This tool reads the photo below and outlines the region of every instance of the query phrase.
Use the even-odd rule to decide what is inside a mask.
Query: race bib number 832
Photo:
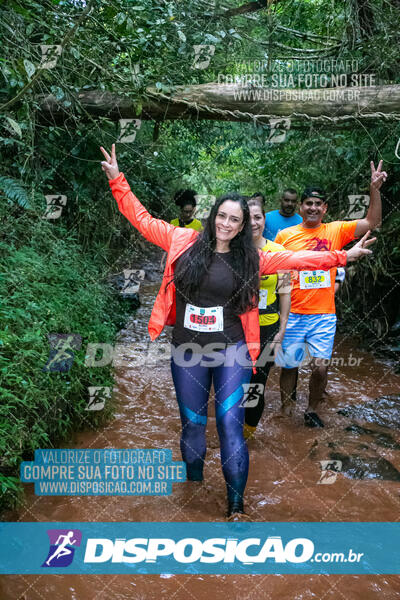
[[[300,271],[300,289],[311,289],[326,288],[330,287],[331,283],[330,275],[330,271],[317,270],[315,271]]]

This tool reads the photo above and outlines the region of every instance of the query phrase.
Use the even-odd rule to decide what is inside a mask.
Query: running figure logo
[[[47,335],[50,346],[50,353],[48,361],[41,371],[47,372],[68,372],[72,366],[74,359],[74,355],[75,351],[80,349],[82,341],[82,337],[78,334],[65,334],[51,333]]]
[[[49,551],[44,563],[40,566],[45,567],[54,567],[56,568],[69,566],[72,562],[74,556],[75,548],[81,545],[82,533],[80,530],[56,529],[46,531],[49,537],[50,545]]]
[[[67,200],[67,195],[45,195],[47,205],[45,213],[42,217],[44,219],[53,220],[57,219],[61,216],[63,208],[66,206]]]
[[[242,384],[242,389],[243,387],[244,395],[240,407],[248,408],[252,408],[258,405],[260,398],[264,392],[264,385],[260,383],[250,384]]]
[[[286,132],[290,129],[291,123],[290,118],[270,118],[269,121],[270,128],[268,137],[267,142],[272,143],[281,143],[285,141],[286,137]]]
[[[370,195],[348,195],[349,203],[349,208],[346,217],[350,219],[363,219],[370,202]]]
[[[321,473],[319,481],[316,483],[321,484],[332,484],[336,481],[338,473],[341,472],[342,466],[342,462],[339,460],[324,460],[320,462]]]
[[[103,409],[105,405],[106,399],[111,397],[110,387],[100,386],[90,386],[88,389],[90,397],[87,405],[85,410],[98,411]]]
[[[215,45],[210,45],[204,44],[202,45],[193,45],[193,49],[195,54],[193,63],[191,69],[197,69],[204,70],[209,66],[211,59],[215,52]]]

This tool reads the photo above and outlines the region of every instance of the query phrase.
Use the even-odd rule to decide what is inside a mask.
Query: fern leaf
[[[17,202],[21,207],[25,208],[29,208],[29,201],[26,189],[21,185],[19,181],[8,177],[4,177],[0,176],[0,189],[7,198],[9,200],[13,202]]]

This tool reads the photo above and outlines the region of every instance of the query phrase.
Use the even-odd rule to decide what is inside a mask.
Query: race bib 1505
[[[184,327],[194,331],[203,332],[214,332],[223,331],[223,307],[219,306],[206,308],[197,307],[190,304],[186,304],[184,323]]]

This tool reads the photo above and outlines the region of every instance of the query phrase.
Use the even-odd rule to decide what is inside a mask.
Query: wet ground
[[[338,363],[330,369],[327,399],[319,412],[326,425],[322,430],[305,429],[302,422],[307,394],[308,369],[304,369],[299,379],[297,408],[292,418],[279,416],[278,370],[274,368],[270,374],[265,412],[255,438],[249,442],[250,470],[246,494],[246,510],[254,521],[398,521],[400,513],[400,384],[400,376],[394,374],[393,365],[375,359],[372,354],[358,350],[356,340],[337,335],[334,357]],[[400,595],[400,576],[301,575],[227,576],[186,575],[164,576],[67,576],[3,576],[0,585],[0,600],[68,600],[217,599],[341,600],[398,599]],[[154,358],[153,364],[143,366],[139,360],[147,352],[137,346],[147,340],[147,322],[158,284],[146,281],[141,286],[141,308],[120,335],[119,344],[127,344],[121,353],[121,366],[117,367],[114,397],[117,404],[115,419],[101,431],[78,433],[69,446],[79,448],[171,448],[175,460],[181,460],[179,449],[180,424],[168,361]],[[9,521],[223,521],[225,511],[225,487],[221,470],[213,404],[210,399],[208,427],[208,447],[204,483],[187,482],[175,485],[170,497],[35,497],[32,484],[25,484],[26,501],[19,513],[7,515]],[[328,460],[341,467],[341,471],[333,475],[334,482],[328,485],[318,483],[323,476],[320,461]],[[170,336],[165,331],[151,349],[161,354]]]

